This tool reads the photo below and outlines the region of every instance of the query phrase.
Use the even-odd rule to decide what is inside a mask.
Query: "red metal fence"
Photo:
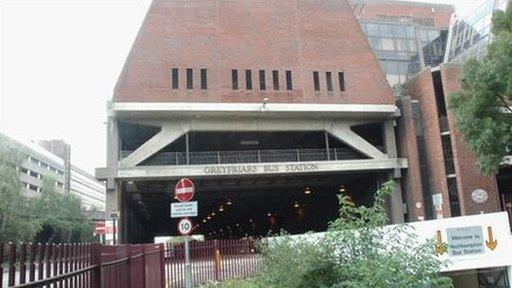
[[[67,288],[80,288],[84,287],[97,288],[123,288],[127,287],[136,288],[165,287],[164,260],[164,245],[153,244],[105,246],[98,244],[24,244],[16,245],[11,243],[7,244],[0,243],[0,287],[13,287],[20,288],[24,287]]]
[[[202,242],[190,242],[190,256],[192,271],[192,281],[193,285],[204,283],[208,281],[229,279],[236,278],[243,278],[253,276],[261,270],[262,266],[261,256],[258,253],[258,246],[254,240],[244,239],[239,240],[214,240]],[[165,251],[165,270],[167,282],[169,288],[179,288],[184,287],[185,283],[184,262],[184,249],[183,244],[171,245],[173,244],[166,244]]]
[[[179,288],[184,287],[184,245],[143,244],[107,246],[98,244],[6,244],[0,243],[0,288],[8,287],[25,288],[43,287],[48,288],[156,288],[160,287]],[[190,255],[192,271],[192,283],[196,285],[207,281],[249,277],[254,275],[261,270],[262,262],[258,252],[258,247],[253,240],[243,239],[241,240],[216,240],[190,243]]]

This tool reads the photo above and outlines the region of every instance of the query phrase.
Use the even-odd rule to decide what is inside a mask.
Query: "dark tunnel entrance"
[[[382,183],[386,181],[387,174],[382,172],[305,174],[290,176],[265,176],[221,177],[205,179],[193,179],[196,186],[196,195],[194,199],[199,202],[199,216],[192,218],[195,226],[193,234],[203,235],[205,239],[235,239],[247,237],[264,237],[283,230],[295,235],[311,231],[318,232],[326,230],[329,222],[337,217],[339,208],[337,194],[344,193],[348,194],[357,205],[369,205],[373,203],[374,193]],[[131,181],[123,184],[126,215],[126,236],[129,243],[150,242],[157,236],[178,236],[176,228],[178,219],[170,219],[171,192],[174,188],[176,181],[153,180],[155,181]]]

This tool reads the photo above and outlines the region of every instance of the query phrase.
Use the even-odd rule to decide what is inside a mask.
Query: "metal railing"
[[[333,148],[331,149],[298,149],[276,150],[255,150],[233,151],[199,151],[189,152],[187,161],[187,152],[161,152],[142,163],[142,165],[153,165],[157,166],[166,165],[193,165],[224,164],[247,163],[293,162],[350,160],[361,159],[365,158],[350,148]],[[125,158],[134,151],[121,151],[121,158]],[[378,150],[383,150],[382,146],[377,146]]]
[[[232,240],[227,239],[223,240],[212,240],[201,242],[190,242],[190,255],[192,275],[192,283],[194,287],[203,283],[210,281],[216,281],[237,278],[244,278],[253,276],[261,272],[263,265],[263,260],[260,254],[258,245],[254,240],[248,239],[244,239]],[[185,284],[185,268],[183,244],[172,244],[168,243],[165,250],[166,252],[165,270],[168,288],[183,288]]]
[[[97,288],[119,288],[130,287],[134,288],[155,287],[165,287],[164,258],[164,246],[152,244],[122,245],[110,246],[98,244],[24,244],[16,245],[12,243],[4,244],[0,242],[0,287],[29,288],[43,287],[48,288],[80,288],[84,287]]]

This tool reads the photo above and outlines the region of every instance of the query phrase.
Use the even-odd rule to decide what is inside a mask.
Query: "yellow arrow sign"
[[[492,226],[488,226],[487,228],[488,236],[488,240],[486,240],[486,245],[490,250],[494,250],[497,246],[498,244],[498,240],[496,239],[494,239],[493,235]]]
[[[446,246],[445,245],[442,240],[442,237],[441,230],[437,230],[436,235],[436,239],[435,250],[436,254],[441,255],[447,252]]]

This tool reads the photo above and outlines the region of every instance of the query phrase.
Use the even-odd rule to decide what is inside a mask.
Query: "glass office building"
[[[445,62],[448,62],[462,64],[467,58],[482,58],[485,54],[487,45],[491,37],[491,25],[493,12],[498,9],[505,10],[508,0],[488,0],[463,19],[453,19],[450,28],[449,38]]]
[[[429,21],[418,22],[411,17],[392,18],[387,16],[388,22],[380,21],[360,22],[361,27],[367,37],[372,49],[376,55],[386,75],[387,79],[391,86],[404,83],[407,79],[415,74],[422,68],[428,66],[434,66],[443,62],[445,46],[447,34],[447,30],[431,26]]]

